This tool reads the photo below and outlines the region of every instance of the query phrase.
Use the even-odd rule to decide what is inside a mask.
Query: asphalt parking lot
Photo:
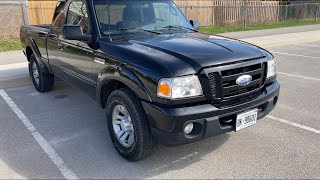
[[[297,44],[271,48],[268,49],[276,56],[278,67],[278,79],[281,84],[281,94],[277,108],[267,117],[261,120],[254,126],[238,132],[233,132],[190,144],[176,147],[157,146],[154,156],[145,160],[133,163],[128,162],[119,156],[112,144],[108,134],[105,112],[99,108],[95,102],[77,89],[61,81],[56,82],[54,91],[43,94],[37,93],[33,86],[29,85],[6,89],[0,92],[0,170],[0,178],[43,178],[58,179],[68,177],[85,179],[92,178],[96,179],[103,178],[128,178],[132,179],[141,178],[173,178],[177,179],[214,178],[242,178],[251,179],[272,178],[302,179],[320,178],[320,48],[320,41],[304,44]]]

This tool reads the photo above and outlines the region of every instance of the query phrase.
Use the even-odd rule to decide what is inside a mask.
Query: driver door
[[[69,40],[65,39],[61,36],[58,43],[60,48],[59,55],[59,65],[63,72],[61,78],[78,87],[83,90],[88,94],[93,97],[95,97],[96,89],[96,79],[93,79],[92,71],[92,67],[94,59],[94,55],[93,51],[86,42],[75,40]],[[90,33],[91,29],[87,9],[87,5],[85,1],[81,0],[74,0],[69,3],[68,9],[66,15],[66,25],[80,25],[84,33]]]

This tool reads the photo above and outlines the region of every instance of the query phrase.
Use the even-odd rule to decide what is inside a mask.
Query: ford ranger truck
[[[170,0],[60,0],[57,4],[53,17],[52,23],[47,25],[29,25],[21,27],[21,40],[25,54],[29,63],[30,75],[36,90],[42,93],[53,89],[55,77],[63,80],[80,89],[98,102],[100,106],[106,110],[106,119],[110,136],[115,147],[120,154],[129,161],[138,161],[151,155],[157,143],[173,146],[189,143],[233,131],[239,131],[255,124],[274,109],[278,101],[280,86],[276,78],[276,63],[274,58],[268,51],[256,46],[245,42],[216,35],[206,34],[199,32],[199,20],[188,20],[174,3]]]

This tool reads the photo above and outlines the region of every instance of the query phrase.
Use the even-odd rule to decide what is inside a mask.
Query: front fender
[[[131,91],[133,91],[138,98],[144,101],[152,102],[151,98],[147,90],[141,81],[135,74],[135,73],[130,70],[124,66],[123,65],[119,66],[112,66],[114,65],[106,67],[103,71],[102,71],[98,77],[97,84],[97,101],[98,99],[100,105],[103,106],[103,102],[101,97],[101,93],[102,87],[112,81],[117,81],[122,83],[129,87]]]

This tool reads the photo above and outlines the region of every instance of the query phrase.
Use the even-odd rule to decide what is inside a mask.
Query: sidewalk
[[[320,30],[320,24],[315,24],[317,25],[308,25],[304,26],[288,27],[282,28],[268,29],[262,30],[246,31],[232,32],[226,33],[222,33],[221,35],[238,39],[242,39],[249,38],[266,36],[279,35],[283,34],[296,33],[302,32],[315,31]]]
[[[310,31],[304,32],[292,33],[276,35],[264,36],[260,37],[246,38],[240,40],[242,40],[259,46],[266,49],[274,47],[289,45],[294,44],[310,43],[311,42],[320,41],[320,30],[315,30],[317,31]]]
[[[279,46],[283,46],[292,44],[307,43],[316,41],[320,41],[320,24],[316,24],[318,25],[313,25],[301,26],[281,28],[263,30],[247,31],[225,33],[219,34],[224,36],[242,40],[259,46],[265,48],[270,48]]]
[[[9,52],[1,52],[0,55],[0,89],[15,87],[19,86],[28,85],[32,83],[30,78],[29,75],[28,68],[28,64],[24,55],[22,51],[13,51]]]
[[[19,50],[19,51],[0,52],[0,65],[13,64],[17,63],[21,63],[26,62],[25,59],[25,57],[22,51],[23,50]]]

